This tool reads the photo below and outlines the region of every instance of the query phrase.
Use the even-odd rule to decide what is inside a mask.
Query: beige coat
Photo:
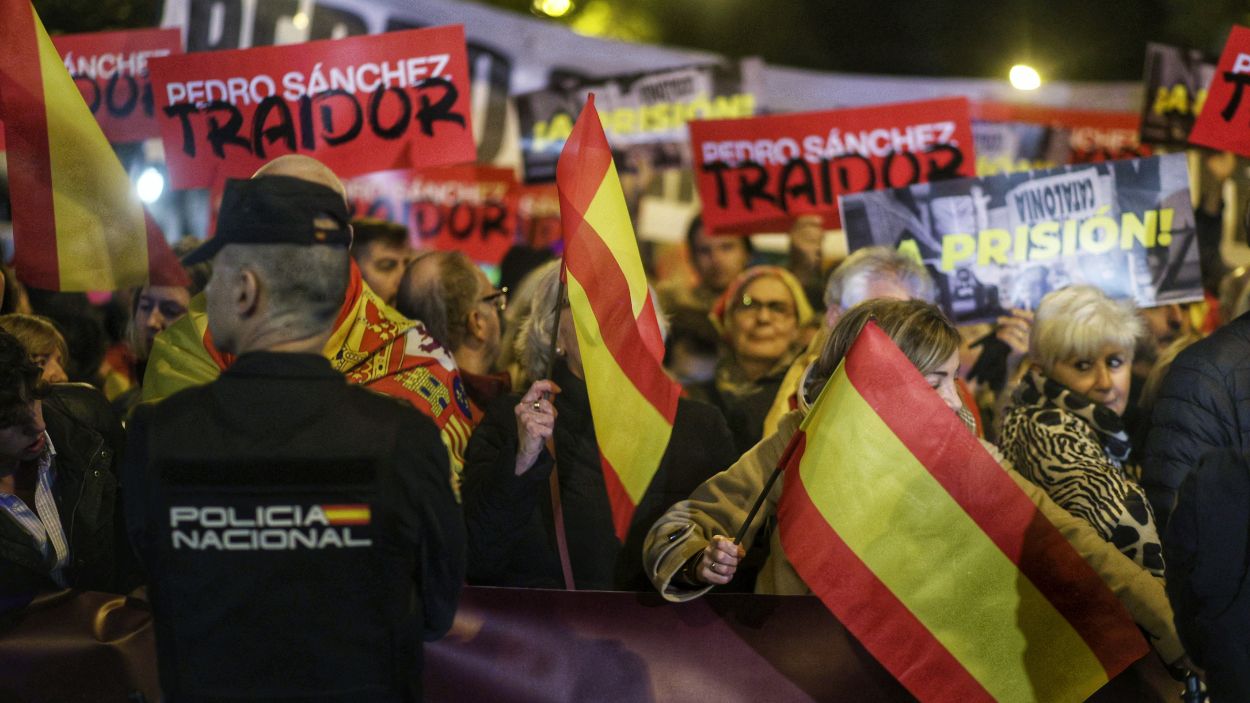
[[[652,526],[644,545],[644,566],[657,589],[670,601],[680,602],[699,597],[712,587],[692,589],[673,579],[687,561],[703,550],[714,535],[734,536],[801,421],[802,411],[793,411],[781,419],[777,432],[767,437],[726,470],[710,478],[693,492],[689,498],[674,505]],[[1052,501],[1044,491],[1013,471],[993,446],[983,443],[1022,489],[1117,596],[1138,624],[1150,635],[1151,643],[1166,662],[1173,663],[1185,655],[1174,626],[1172,610],[1161,582],[1100,537],[1089,524],[1069,514]],[[798,595],[811,593],[786,557],[777,530],[772,531],[770,556],[759,573],[755,589],[759,594]],[[778,479],[742,543],[749,549],[765,517],[775,514],[783,483]]]

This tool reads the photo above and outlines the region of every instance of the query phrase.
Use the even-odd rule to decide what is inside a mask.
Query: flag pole
[[[563,302],[566,292],[565,252],[562,251],[561,255],[557,294],[554,304],[553,323],[549,339],[548,353],[548,360],[543,378],[551,379],[557,354],[559,325]]]
[[[790,461],[797,448],[799,439],[803,436],[803,430],[799,429],[794,433],[765,484],[763,488],[743,522],[734,540],[734,545],[740,545],[745,537],[750,526],[766,498],[770,494],[774,484],[784,468]]]

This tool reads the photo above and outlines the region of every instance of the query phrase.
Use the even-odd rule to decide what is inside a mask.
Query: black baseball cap
[[[231,244],[277,244],[351,246],[350,216],[343,196],[329,187],[296,177],[274,175],[243,180],[231,179],[226,181],[213,238],[183,258],[183,264],[188,265],[210,260],[225,246]]]

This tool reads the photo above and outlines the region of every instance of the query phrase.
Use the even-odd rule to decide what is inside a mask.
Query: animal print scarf
[[[1014,395],[1015,404],[1037,407],[1052,406],[1079,416],[1098,433],[1107,456],[1118,467],[1123,468],[1127,463],[1131,446],[1122,418],[1104,405],[1095,403],[1086,397],[1047,377],[1035,369],[1024,377]]]

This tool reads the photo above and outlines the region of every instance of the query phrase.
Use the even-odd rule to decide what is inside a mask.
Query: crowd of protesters
[[[530,256],[512,288],[497,285],[461,252],[415,250],[402,226],[349,219],[341,183],[328,169],[306,157],[286,157],[227,187],[214,238],[185,255],[191,287],[147,286],[106,300],[24,289],[13,270],[4,270],[0,345],[0,605],[13,611],[39,592],[68,588],[144,595],[154,605],[162,685],[173,700],[265,690],[275,697],[320,694],[327,700],[397,700],[419,695],[420,642],[449,630],[461,585],[657,591],[678,602],[718,588],[776,594],[809,593],[781,547],[774,512],[783,487],[774,483],[741,546],[730,541],[807,410],[870,317],[891,337],[946,405],[1117,595],[1169,667],[1205,666],[1216,701],[1250,697],[1249,595],[1250,491],[1250,318],[1244,316],[1246,270],[1227,270],[1211,240],[1223,201],[1202,196],[1198,209],[1207,302],[1142,310],[1086,285],[1050,292],[1035,311],[1013,310],[991,326],[959,329],[934,305],[935,286],[924,266],[892,249],[863,248],[835,265],[822,259],[820,221],[796,219],[788,258],[768,262],[746,237],[712,235],[695,220],[685,245],[694,280],[655,280],[654,295],[666,335],[666,368],[683,386],[669,445],[622,541],[615,534],[594,426],[629,417],[591,417],[584,370],[558,263]],[[211,374],[166,350],[174,324],[192,332]],[[1231,158],[1208,165],[1228,178]],[[355,335],[377,335],[373,353]],[[344,314],[363,310],[358,328]]]

